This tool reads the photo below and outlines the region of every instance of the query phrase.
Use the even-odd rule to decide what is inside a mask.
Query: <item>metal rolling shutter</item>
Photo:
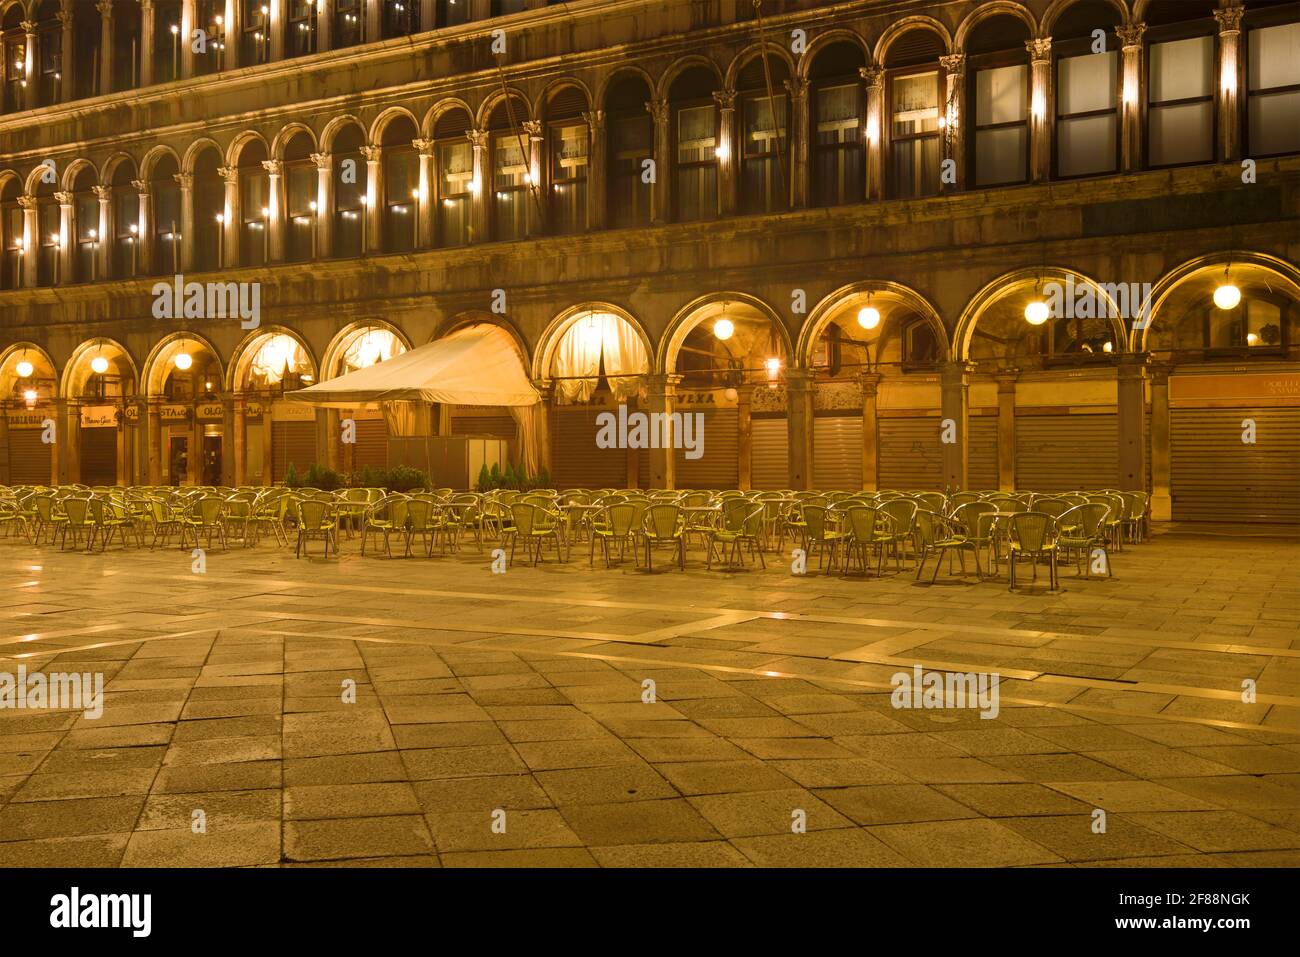
[[[907,491],[942,490],[943,486],[943,461],[940,437],[940,416],[892,417],[879,419],[878,475],[880,489]]]
[[[823,491],[859,491],[862,487],[862,468],[863,440],[862,417],[860,413],[855,415],[814,417],[813,426],[813,464],[814,488]]]
[[[300,476],[312,465],[316,463],[316,426],[315,422],[278,422],[272,421],[272,470],[273,482],[281,483],[291,463]]]
[[[1182,521],[1272,522],[1300,524],[1300,409],[1171,409],[1171,474],[1172,518]],[[1256,444],[1243,443],[1243,420],[1247,418],[1256,421]]]
[[[516,438],[517,427],[513,416],[507,413],[503,415],[496,414],[489,415],[453,414],[451,418],[451,435],[471,435],[490,436],[512,440]]]
[[[623,488],[626,482],[628,450],[621,448],[600,449],[595,442],[598,431],[597,418],[603,408],[579,407],[557,407],[552,422],[552,480],[556,488]]]
[[[117,481],[117,444],[118,430],[114,428],[83,428],[80,432],[80,481],[87,485],[115,485]]]
[[[703,454],[695,460],[685,459],[686,449],[678,448],[673,449],[676,486],[682,489],[735,489],[739,480],[738,457],[738,437],[739,422],[738,411],[734,409],[715,409],[699,412],[703,417]],[[683,411],[683,415],[695,413]]]
[[[1118,450],[1117,415],[1113,413],[1085,414],[1018,415],[1016,419],[1016,483],[1019,490],[1048,492],[1116,488],[1118,480]]]
[[[751,485],[753,489],[770,490],[781,490],[789,488],[788,451],[788,418],[784,415],[772,418],[751,418]]]
[[[355,420],[356,430],[356,441],[353,451],[353,468],[358,471],[368,466],[374,468],[387,468],[387,445],[388,433],[386,421],[382,418]]]
[[[646,489],[650,488],[650,458],[652,454],[650,450],[639,450],[637,457],[637,486],[641,489]]]
[[[51,476],[51,452],[52,446],[41,441],[42,429],[12,429],[8,431],[8,456],[10,485],[35,485],[46,486],[50,484]]]
[[[970,490],[983,491],[998,490],[998,416],[970,416],[968,420],[967,434],[968,448],[967,486]]]

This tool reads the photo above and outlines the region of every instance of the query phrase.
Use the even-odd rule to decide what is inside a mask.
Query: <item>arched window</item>
[[[389,252],[402,252],[411,250],[417,245],[419,172],[419,158],[412,144],[418,133],[413,121],[403,116],[392,120],[385,128],[382,135],[383,177],[383,219],[381,228],[382,248]]]
[[[392,38],[414,34],[421,29],[419,19],[420,0],[382,0],[383,38]]]
[[[139,194],[132,182],[135,177],[135,168],[131,162],[123,161],[115,167],[111,180],[111,240],[112,244],[111,273],[115,278],[133,278],[140,273],[139,252]]]
[[[1056,69],[1055,84],[1056,115],[1054,161],[1058,178],[1066,178],[1112,173],[1119,169],[1119,43],[1115,30],[1119,17],[1115,8],[1102,0],[1087,0],[1067,9],[1054,26],[1052,46]],[[1105,31],[1105,52],[1093,53],[1093,32],[1100,29]]]
[[[334,18],[333,47],[337,49],[364,43],[364,21],[363,0],[334,0]],[[459,0],[462,4],[468,0]]]
[[[287,261],[298,262],[310,260],[316,257],[317,172],[311,157],[313,146],[311,139],[304,131],[292,136],[284,151],[285,227],[286,232],[285,253]]]
[[[73,229],[75,240],[73,263],[73,275],[64,281],[88,282],[100,279],[98,264],[100,244],[107,239],[100,234],[99,201],[94,188],[98,182],[94,169],[83,168],[75,178],[74,187]]]
[[[240,22],[242,29],[240,40],[239,62],[241,66],[249,66],[268,62],[270,58],[270,20],[269,0],[240,0],[242,17]]]
[[[492,182],[492,237],[497,240],[515,240],[525,238],[527,231],[527,207],[530,184],[529,157],[530,144],[528,134],[521,126],[528,118],[525,105],[517,98],[500,102],[493,111],[489,125],[491,132],[490,155]]]
[[[472,122],[469,113],[462,109],[452,109],[440,116],[434,128],[436,176],[435,214],[437,221],[437,244],[444,247],[465,245],[469,240],[470,214],[473,191],[473,148],[466,134]]]
[[[112,7],[113,40],[112,91],[124,91],[136,88],[139,84],[139,67],[141,56],[141,10],[139,0],[114,0]]]
[[[583,232],[587,227],[587,185],[590,151],[590,130],[582,114],[588,109],[585,93],[577,87],[564,87],[552,96],[546,106],[550,228],[554,234],[569,234]]]
[[[713,74],[703,67],[691,67],[675,79],[670,89],[671,124],[675,165],[675,218],[679,221],[712,220],[718,217],[717,159],[716,155],[718,128],[717,104],[711,99],[717,83]]]
[[[219,171],[222,164],[220,153],[214,148],[204,149],[195,162],[193,172],[194,234],[193,241],[194,268],[205,271],[220,269],[223,264],[222,242],[225,211],[225,184]]]
[[[153,47],[153,82],[166,82],[179,79],[181,70],[182,44],[186,43],[182,33],[182,5],[180,0],[155,0]]]
[[[288,57],[294,57],[316,53],[317,41],[317,0],[287,0],[288,17],[287,21],[286,46]]]
[[[865,194],[863,139],[864,91],[859,71],[865,64],[864,54],[855,44],[838,41],[817,52],[810,74],[812,169],[812,193],[814,206],[829,206],[860,202]]]
[[[260,140],[252,140],[242,147],[238,165],[240,218],[241,226],[239,250],[239,263],[243,266],[262,266],[269,260],[269,181],[267,172],[262,164],[267,159],[266,150]]]
[[[1028,26],[1016,16],[996,15],[979,22],[966,43],[968,62],[966,73],[967,99],[971,113],[966,147],[972,182],[976,187],[1025,183],[1029,177],[1029,63],[1025,42],[1030,38]]]
[[[938,68],[938,58],[945,52],[941,38],[931,30],[918,28],[903,33],[890,44],[885,56],[888,121],[884,126],[888,140],[888,195],[892,198],[909,198],[936,195],[939,191],[941,132],[939,121],[943,78]]]
[[[607,220],[610,226],[617,228],[649,224],[652,218],[651,199],[651,184],[647,180],[645,162],[653,158],[653,120],[646,107],[653,95],[641,76],[628,75],[613,83],[604,99],[607,128]]]
[[[762,56],[755,56],[741,71],[737,80],[737,101],[740,141],[736,150],[740,165],[740,211],[744,214],[757,214],[783,211],[789,209],[789,106],[785,83],[789,75],[784,61],[769,54],[766,71]],[[772,76],[770,97],[766,79],[768,73]]]
[[[199,30],[203,31],[201,48],[193,53],[193,71],[195,75],[205,75],[218,72],[224,67],[226,26],[225,21],[225,0],[194,0],[194,19],[189,42],[194,43],[193,31]]]
[[[180,188],[175,179],[178,168],[176,161],[171,155],[162,156],[154,165],[150,179],[151,220],[153,229],[152,275],[173,275],[180,272],[180,225],[182,221]]]
[[[37,18],[39,61],[39,83],[38,102],[44,106],[60,102],[62,94],[62,63],[63,59],[62,42],[63,35],[62,24],[58,17],[60,6],[59,0],[43,0],[38,9]]]
[[[1215,154],[1215,49],[1217,26],[1213,16],[1214,0],[1182,0],[1161,2],[1149,4],[1147,12],[1147,108],[1146,165],[1154,168],[1212,161]]]
[[[65,279],[60,275],[61,223],[60,205],[54,194],[58,188],[54,183],[39,182],[34,192],[37,200],[37,241],[39,245],[37,268],[37,285],[50,286]]]
[[[0,193],[0,268],[0,289],[16,289],[22,286],[22,262],[24,235],[24,213],[17,199],[22,193],[22,185],[15,176],[5,180],[3,189]]]
[[[1247,10],[1245,37],[1247,121],[1246,145],[1249,156],[1258,157],[1300,152],[1300,23],[1295,19],[1294,4],[1290,8]]]
[[[1286,296],[1254,290],[1231,309],[1222,309],[1210,301],[1200,307],[1205,350],[1212,355],[1271,355],[1278,359],[1283,356],[1289,343],[1289,312],[1295,305]]]
[[[337,257],[359,257],[362,253],[362,238],[364,229],[365,199],[367,188],[367,165],[361,151],[366,142],[361,128],[350,124],[337,134],[332,147],[334,211],[333,234],[333,255]]]
[[[8,113],[16,112],[25,108],[27,69],[27,48],[26,33],[22,26],[24,13],[22,5],[15,3],[5,12],[0,40],[3,45],[3,112]]]

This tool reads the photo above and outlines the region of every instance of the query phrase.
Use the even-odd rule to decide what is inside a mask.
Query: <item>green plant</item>
[[[491,478],[488,467],[485,462],[480,468],[476,483],[476,489],[481,492],[489,491],[492,487]]]
[[[288,466],[284,479],[284,486],[288,488],[300,488],[304,484],[297,471],[295,465],[291,462]]]
[[[388,470],[381,486],[392,492],[407,492],[417,489],[425,489],[429,488],[427,476],[420,470],[408,466],[400,465]]]

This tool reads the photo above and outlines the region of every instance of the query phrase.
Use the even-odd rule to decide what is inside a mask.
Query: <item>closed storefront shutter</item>
[[[813,467],[814,487],[821,491],[857,491],[862,489],[862,460],[863,450],[862,417],[860,413],[846,416],[821,416],[814,418],[813,441]]]
[[[784,415],[770,418],[751,417],[751,485],[753,489],[768,490],[781,490],[789,488],[788,465],[788,418]]]
[[[18,429],[10,428],[8,432],[8,458],[10,485],[49,485],[51,478],[51,452],[52,446],[41,441],[42,429]]]
[[[695,459],[686,459],[686,449],[674,447],[676,486],[682,489],[735,489],[739,480],[738,457],[738,412],[734,409],[715,409],[700,412],[703,418],[703,455]],[[683,415],[696,413],[683,410]],[[699,435],[693,435],[698,445]]]
[[[597,407],[561,407],[556,407],[552,421],[552,477],[555,488],[622,488],[626,485],[628,449],[620,448],[599,448],[596,443],[598,429],[597,418],[604,410]]]
[[[117,480],[117,444],[118,430],[114,428],[83,428],[80,432],[80,459],[81,483],[88,485],[115,485]]]
[[[879,452],[878,463],[879,485],[882,490],[914,491],[939,490],[943,489],[943,463],[939,416],[892,417],[879,419]]]
[[[272,450],[273,482],[278,483],[282,482],[291,463],[300,476],[316,461],[315,434],[316,426],[314,422],[280,422],[272,421]]]
[[[386,421],[382,418],[355,420],[356,430],[356,441],[353,453],[353,468],[358,471],[368,466],[374,468],[387,468],[387,445],[388,433]]]
[[[967,485],[970,490],[981,491],[998,490],[998,416],[992,416],[969,416],[968,421],[968,464]]]
[[[1087,414],[1016,415],[1016,483],[1019,490],[1050,492],[1115,488],[1118,481],[1118,452],[1117,415],[1113,413]]]
[[[1238,409],[1175,409],[1171,411],[1171,476],[1172,518],[1179,521],[1259,522],[1300,523],[1300,408]],[[1244,419],[1255,423],[1255,443],[1243,442]]]
[[[465,435],[486,436],[506,439],[509,444],[509,457],[511,462],[517,465],[520,461],[517,437],[518,431],[516,421],[505,407],[479,407],[453,406],[450,418],[451,435]]]

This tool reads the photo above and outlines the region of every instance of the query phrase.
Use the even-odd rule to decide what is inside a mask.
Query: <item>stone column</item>
[[[489,238],[488,225],[488,206],[487,195],[492,186],[487,181],[487,153],[490,137],[487,130],[470,129],[466,134],[472,146],[473,159],[472,163],[473,175],[471,183],[469,240],[471,244],[485,241]]]
[[[285,0],[266,0],[269,12],[266,28],[269,32],[269,61],[274,62],[284,59],[286,23]]]
[[[75,98],[75,82],[80,70],[89,67],[84,64],[78,65],[72,52],[74,48],[75,0],[62,0],[62,8],[57,15],[62,27],[61,49],[63,53],[61,58],[59,88],[61,102],[67,102]]]
[[[1121,169],[1126,172],[1139,171],[1143,165],[1143,144],[1142,105],[1145,100],[1145,80],[1143,35],[1147,26],[1143,23],[1133,23],[1116,28],[1122,45],[1120,111],[1121,153]]]
[[[193,189],[194,174],[186,172],[173,174],[173,178],[179,187],[180,211],[181,212],[179,262],[182,272],[188,272],[193,268],[195,247],[195,235]],[[177,241],[174,237],[172,243]]]
[[[946,431],[949,420],[955,424],[955,441],[941,443],[945,486],[955,489],[966,489],[967,482],[969,446],[968,437],[969,386],[968,377],[971,367],[964,361],[944,363],[940,370],[941,386],[941,438]]]
[[[316,438],[315,443],[316,453],[312,461],[303,466],[298,466],[301,471],[313,464],[328,463],[331,458],[337,463],[339,447],[341,440],[341,428],[336,415],[333,433],[331,433],[330,410],[325,408],[316,408],[315,413]]]
[[[115,484],[121,487],[130,485],[131,465],[130,457],[131,445],[129,438],[129,426],[126,419],[126,399],[120,399],[117,405],[116,412],[118,419],[116,427],[116,459]]]
[[[24,20],[19,23],[25,34],[24,72],[23,89],[23,105],[25,109],[34,109],[41,105],[39,85],[40,78],[39,65],[39,55],[37,25],[34,21]]]
[[[361,42],[372,42],[380,40],[382,36],[382,0],[363,0],[362,29]]]
[[[1240,58],[1240,28],[1244,10],[1240,4],[1213,11],[1219,26],[1218,60],[1217,109],[1219,128],[1219,160],[1224,161],[1235,161],[1241,158],[1239,91],[1243,74]]]
[[[191,78],[194,74],[194,30],[202,29],[206,32],[208,24],[196,24],[196,0],[182,0],[180,31],[180,56],[179,71],[181,80]],[[208,37],[204,44],[211,42],[213,38]]]
[[[333,34],[334,8],[335,0],[317,0],[317,52],[324,52],[333,48]]]
[[[786,370],[787,398],[789,474],[789,488],[797,490],[805,490],[813,488],[813,375],[809,370],[791,368]]]
[[[98,200],[97,242],[94,251],[96,277],[101,280],[111,278],[111,254],[114,230],[112,220],[111,200],[113,191],[109,186],[96,185],[92,188]]]
[[[242,17],[241,4],[236,0],[225,0],[225,6],[223,16],[223,31],[222,68],[227,70],[236,68],[240,66],[240,53],[241,21]]]
[[[955,183],[941,183],[941,192],[959,191],[966,189],[966,161],[965,138],[966,116],[965,54],[958,53],[940,57],[940,63],[945,72],[945,106],[941,118],[943,126],[941,142],[944,160],[953,160]]]
[[[551,423],[554,410],[554,382],[548,379],[533,380],[533,385],[541,396],[541,414],[535,417],[535,422],[538,433],[537,439],[539,452],[539,468],[543,468],[550,474],[553,469],[553,444],[551,434]],[[472,481],[476,476],[470,476]]]
[[[862,421],[862,485],[864,491],[875,491],[879,488],[878,405],[878,391],[882,376],[877,373],[862,373],[859,378],[863,396]]]
[[[791,132],[789,173],[790,177],[790,204],[793,209],[806,208],[809,204],[810,180],[810,151],[809,82],[800,76],[784,82],[791,103],[790,114]]]
[[[646,103],[646,108],[653,118],[654,129],[653,144],[654,175],[651,191],[652,223],[656,225],[668,222],[671,218],[671,178],[672,164],[670,155],[671,141],[669,126],[670,107],[667,99],[654,99]]]
[[[997,441],[998,491],[1011,492],[1015,490],[1015,459],[1016,437],[1015,412],[1016,406],[1016,383],[1020,369],[1002,369],[997,372],[998,400]]]
[[[545,235],[548,231],[548,203],[543,177],[544,130],[541,121],[529,120],[521,124],[528,137],[529,153],[527,159],[529,166],[529,193],[526,218],[528,236]]]
[[[752,386],[742,386],[738,391],[737,405],[738,417],[738,486],[740,490],[749,490],[752,486],[752,452],[753,446],[752,423]]]
[[[138,208],[137,231],[135,236],[136,258],[136,271],[138,275],[150,275],[153,271],[153,252],[154,234],[150,182],[143,180],[133,180],[131,184],[138,194]]]
[[[154,0],[140,0],[141,17],[140,48],[140,68],[139,83],[142,87],[152,85],[155,81],[154,42],[155,32],[159,26],[157,22],[156,11]]]
[[[163,468],[161,409],[162,400],[158,398],[149,398],[148,403],[146,421],[148,458],[147,463],[148,485],[155,486],[161,484]]]
[[[1147,452],[1145,387],[1146,383],[1146,366],[1150,358],[1147,353],[1124,354],[1119,359],[1117,400],[1118,408],[1118,464],[1119,488],[1126,490],[1144,490],[1146,486],[1146,458]]]
[[[651,422],[652,442],[657,441],[659,447],[652,447],[647,450],[649,454],[649,473],[650,487],[658,489],[675,489],[675,458],[672,446],[675,440],[671,424],[671,416],[676,387],[681,382],[681,376],[671,374],[647,375],[647,404]],[[655,415],[660,415],[667,425],[661,430],[654,429]]]
[[[68,284],[77,280],[74,274],[75,226],[75,218],[74,193],[67,191],[55,192],[54,197],[60,206],[60,227],[57,257],[57,276],[56,285]]]
[[[223,410],[221,444],[221,483],[228,487],[236,486],[234,456],[232,448],[236,417],[234,396],[230,394],[222,394],[221,399]]]
[[[268,175],[268,202],[265,228],[269,231],[268,246],[269,262],[282,262],[284,258],[284,245],[285,203],[283,181],[283,163],[279,160],[265,160],[261,162]]]
[[[865,190],[864,195],[869,200],[880,200],[883,196],[883,155],[882,134],[884,119],[884,70],[877,67],[864,67],[859,69],[859,74],[864,82],[866,90]]]
[[[75,399],[60,398],[56,400],[57,416],[56,452],[59,480],[60,484],[80,483],[80,403]]]
[[[24,230],[22,256],[22,286],[34,289],[38,285],[39,255],[40,243],[38,213],[38,202],[35,196],[28,195],[19,195],[18,202],[23,211]]]
[[[1026,40],[1025,45],[1031,60],[1030,91],[1030,178],[1032,182],[1042,182],[1050,179],[1051,170],[1052,92],[1051,49],[1051,37]]]
[[[1157,363],[1150,366],[1151,384],[1151,439],[1150,444],[1152,484],[1150,506],[1150,516],[1153,521],[1171,521],[1172,504],[1171,489],[1171,466],[1169,378],[1173,366],[1167,363]]]
[[[717,174],[718,190],[718,213],[724,217],[736,215],[738,187],[736,173],[738,166],[735,108],[736,90],[716,90],[712,95],[718,106],[718,135],[715,153],[718,166]]]
[[[589,130],[589,145],[587,191],[587,208],[586,213],[588,230],[599,230],[604,228],[606,223],[607,190],[607,152],[605,121],[605,113],[602,109],[582,113]]]
[[[232,439],[233,455],[233,481],[236,486],[243,486],[248,484],[247,466],[247,399],[242,393],[235,393],[234,400]]]
[[[0,485],[7,486],[12,483],[10,468],[8,412],[9,402],[0,398],[0,449],[5,449],[5,454],[0,455]]]
[[[362,251],[364,255],[372,251],[379,251],[382,247],[381,232],[380,202],[383,194],[381,189],[382,163],[382,148],[378,146],[362,146],[361,151],[366,161],[367,171],[365,221],[363,229],[364,242]]]
[[[113,50],[114,46],[113,37],[112,0],[98,0],[96,7],[101,16],[101,27],[99,69],[99,81],[98,94],[105,94],[113,91],[112,77],[113,73]]]
[[[237,166],[220,167],[218,171],[223,180],[225,190],[222,226],[222,265],[227,268],[236,266],[239,262],[239,253],[241,217],[239,187],[239,172]]]
[[[416,203],[417,227],[415,244],[417,248],[431,248],[434,244],[434,198],[435,194],[434,169],[434,140],[419,138],[412,141],[419,158],[419,181]]]
[[[325,414],[325,429],[323,445],[325,452],[326,465],[333,470],[342,470],[342,418],[340,410],[332,408],[322,409]],[[354,464],[350,462],[349,471],[355,468]]]
[[[315,205],[313,227],[315,231],[315,258],[329,258],[333,253],[333,228],[334,186],[332,174],[332,156],[328,153],[311,153],[311,159],[317,171],[317,194]]]

